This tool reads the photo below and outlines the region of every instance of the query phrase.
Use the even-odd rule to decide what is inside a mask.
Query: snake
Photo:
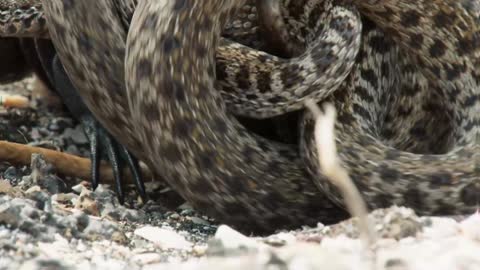
[[[345,82],[346,91],[335,91],[347,97],[336,103],[340,114],[337,129],[340,158],[370,207],[398,204],[410,206],[421,214],[473,213],[477,208],[480,185],[478,176],[479,152],[477,141],[479,109],[477,101],[478,89],[477,63],[478,59],[478,4],[474,1],[447,1],[379,0],[375,1],[351,1],[369,19],[405,50],[412,62],[418,64],[419,72],[435,86],[431,90],[437,89],[453,108],[453,147],[445,154],[418,154],[401,151],[383,144],[376,136],[377,121],[368,115],[381,114],[385,107],[381,100],[395,85],[408,77],[395,79],[395,70],[385,65],[395,63],[394,55],[380,54],[382,47],[373,48],[365,47],[357,67]],[[214,54],[224,19],[234,13],[241,1],[205,1],[200,4],[186,0],[166,2],[145,1],[140,3],[134,15],[127,40],[126,73],[127,89],[136,126],[149,147],[144,149],[157,163],[157,167],[167,178],[174,179],[178,190],[194,204],[202,204],[206,196],[220,213],[223,208],[218,204],[233,201],[247,209],[248,218],[242,221],[246,223],[258,213],[268,215],[273,211],[281,214],[284,206],[278,199],[274,209],[264,209],[263,192],[267,184],[269,191],[277,191],[284,181],[291,183],[298,181],[291,175],[285,176],[295,168],[283,171],[284,166],[264,166],[265,155],[277,162],[281,160],[273,147],[262,147],[262,140],[244,131],[227,113],[215,88],[214,76],[207,71],[215,65]],[[317,165],[311,132],[305,127],[303,145],[304,161],[321,184],[320,188],[325,195],[341,204],[338,194],[330,188]],[[156,118],[141,112],[142,108],[149,107],[152,99],[158,111]],[[202,190],[202,199],[188,193],[184,189],[196,191],[196,181],[207,187]],[[175,90],[184,93],[180,100],[170,93]],[[145,59],[151,59],[149,68],[144,68]],[[296,205],[290,201],[287,209],[295,209]],[[160,134],[156,133],[155,128],[165,130]],[[304,194],[288,194],[305,198]],[[254,154],[260,157],[251,163]],[[283,176],[280,180],[277,174],[280,170]],[[197,36],[205,37],[198,41]]]
[[[336,125],[340,158],[351,175],[354,182],[371,208],[387,207],[393,204],[411,206],[421,215],[471,213],[477,208],[480,194],[479,171],[478,120],[480,109],[477,99],[479,94],[478,77],[478,56],[479,20],[480,1],[431,1],[421,2],[393,0],[389,1],[367,1],[357,4],[361,13],[377,24],[378,29],[365,27],[365,37],[369,45],[361,48],[358,61],[347,81],[345,88],[335,93],[332,101],[339,110],[339,120]],[[440,115],[428,133],[439,149],[433,154],[419,154],[399,150],[383,142],[381,137],[382,119],[393,108],[402,108],[402,113],[393,118],[403,125],[402,117],[413,117],[417,120],[426,120],[417,114],[433,104],[448,112]],[[311,174],[320,176],[314,142],[312,135],[313,121],[307,116],[303,123],[301,146],[305,161]],[[320,182],[319,188],[340,204],[339,194],[330,182]],[[448,132],[444,149],[438,146],[440,137],[435,132]],[[402,99],[405,95],[416,96],[407,103]],[[419,124],[413,122],[413,131]],[[427,123],[419,121],[424,127]],[[405,125],[402,130],[409,130]]]
[[[262,51],[252,49],[228,38],[222,39],[222,44],[219,48],[217,57],[219,78],[219,85],[225,102],[233,114],[260,119],[275,116],[302,108],[304,101],[308,99],[321,100],[335,91],[351,69],[358,51],[360,40],[360,25],[356,21],[354,14],[344,14],[333,7],[331,1],[322,2],[317,0],[311,2],[312,7],[306,9],[306,20],[315,25],[310,26],[312,32],[316,30],[321,31],[304,51],[296,57],[287,59]],[[0,3],[0,13],[5,18],[0,21],[0,30],[3,36],[33,36],[39,38],[48,37],[48,30],[46,26],[43,5],[40,0],[27,0],[23,1],[12,0],[6,1],[9,5]],[[119,26],[128,29],[129,22],[136,4],[134,0],[125,1],[115,0],[114,14]],[[346,24],[336,28],[324,28],[319,21]],[[332,12],[322,12],[324,16],[320,19],[314,16],[310,16],[309,12],[314,12],[319,9],[332,10]],[[242,7],[250,11],[252,2]],[[249,22],[249,18],[240,18],[241,23]],[[295,78],[291,77],[293,69],[297,75]],[[251,74],[251,78],[244,78],[245,74]]]
[[[351,62],[350,67],[353,63],[353,59],[355,58],[356,54],[355,46],[353,46],[353,50],[342,49],[342,53],[335,49],[335,44],[332,43],[334,37],[336,42],[336,43],[343,42],[340,40],[338,40],[339,35],[343,39],[342,34],[347,38],[347,42],[349,42],[355,45],[358,45],[359,41],[358,35],[355,34],[359,32],[360,28],[356,23],[351,21],[352,19],[355,20],[354,16],[348,10],[346,14],[344,10],[336,8],[332,8],[332,5],[329,3],[327,3],[322,7],[334,10],[332,11],[333,15],[331,19],[333,23],[339,23],[339,29],[327,29],[323,32],[328,34],[320,34],[320,38],[323,36],[327,38],[321,38],[317,39],[319,44],[320,42],[322,47],[326,47],[328,50],[322,49],[324,51],[317,50],[321,45],[314,45],[318,48],[314,50],[310,49],[307,49],[307,54],[315,54],[315,58],[318,58],[321,65],[317,67],[322,67],[326,65],[331,65],[330,63],[333,59],[339,63],[342,61],[337,61],[337,55],[338,53],[347,55],[352,59],[346,62]],[[122,97],[116,95],[122,95],[121,91],[116,92],[112,93],[108,93],[108,97],[104,96],[103,95],[107,92],[103,91],[102,97],[98,95],[98,91],[93,98],[96,102],[105,102],[101,104],[96,104],[91,111],[95,112],[95,108],[102,108],[103,112],[111,113],[112,117],[108,121],[115,122],[114,129],[122,126],[122,130],[119,136],[131,138],[128,134],[131,130],[130,128],[124,128],[128,120],[123,116],[127,115],[125,109],[128,107],[123,104],[118,102]],[[114,29],[111,33],[117,37],[108,36],[110,37],[104,39],[103,32],[101,38],[97,37],[97,40],[101,40],[102,42],[105,40],[111,41],[116,40],[115,38],[122,35],[122,31],[121,26],[126,22],[121,20],[126,16],[120,16],[120,18],[117,16],[116,9],[112,7],[99,6],[97,10],[108,10],[113,13],[105,13],[101,14],[102,19],[104,19],[110,22],[117,20],[117,24],[113,27],[119,27]],[[275,67],[272,63],[276,62],[269,59],[278,59],[283,63],[279,66],[285,66],[286,61],[282,59],[273,57],[263,53],[263,54],[256,52],[252,54],[265,63],[268,71],[269,67]],[[122,48],[118,48],[118,44],[122,44],[119,42],[115,44],[103,44],[103,47],[98,44],[93,45],[99,52],[112,51],[117,52],[115,55],[116,56],[122,55],[118,53]],[[103,67],[121,66],[117,63],[113,63],[119,59],[117,58],[112,58],[108,59],[113,62],[104,61],[102,58],[106,56],[102,54],[102,57],[97,58],[98,62],[94,63],[95,67],[91,69],[97,69],[101,65],[106,65]],[[316,67],[314,62],[307,62],[308,66],[306,68],[306,74],[314,72],[315,76],[305,76],[311,78],[309,80],[313,79],[316,81],[322,81],[315,78],[320,74]],[[96,74],[92,76],[95,82],[91,84],[96,83],[102,79],[98,79],[99,76],[103,76],[108,77],[108,79],[115,78],[122,78],[121,74],[119,75],[115,75],[115,71],[109,70],[109,75],[101,74],[102,72],[95,72]],[[114,87],[108,87],[111,89],[121,89],[121,83],[118,83],[113,80],[113,85],[111,84],[112,82],[108,80],[104,80],[102,81]],[[348,68],[346,69],[343,68],[342,65],[332,65],[333,68],[337,71],[348,73]],[[227,45],[234,50],[239,47],[241,53],[244,54],[247,47],[243,47],[236,45],[238,47],[233,47],[229,44],[233,43],[226,41]],[[94,19],[92,18],[81,18],[88,22],[95,22],[93,27],[99,26],[95,23],[98,23],[98,18]],[[66,56],[66,58],[62,59],[62,63],[66,66],[66,70],[68,67],[69,60],[72,60],[70,56]],[[133,142],[133,148],[133,152],[138,149],[140,144],[138,140]],[[90,47],[92,44],[85,44],[85,37],[80,37],[84,39],[78,43],[82,46]],[[75,64],[75,67],[70,67],[72,68],[79,67],[85,64],[80,62],[79,66],[77,61]],[[287,146],[288,152],[294,153],[293,149]],[[230,52],[233,50],[229,50],[227,55],[231,58],[232,53]],[[302,68],[302,65],[298,65],[294,64],[295,68]],[[322,203],[323,206],[329,208],[328,203]],[[287,87],[291,87],[295,85],[291,82],[286,82],[291,85]],[[267,75],[264,77],[269,77],[263,70],[261,75]],[[311,88],[318,88],[318,84],[310,87]],[[49,33],[55,35],[55,31],[51,31],[51,28]],[[91,37],[89,37],[88,43],[96,39],[91,39]],[[133,141],[122,142],[127,145]],[[324,72],[329,71],[324,68],[320,69]],[[321,197],[314,201],[323,201]],[[276,82],[282,83],[281,80],[275,79]],[[302,85],[306,85],[304,79],[301,83]],[[97,89],[103,87],[101,86],[92,87]],[[48,8],[45,2],[43,7]],[[59,51],[60,57],[62,54],[61,49]],[[323,51],[327,52],[327,55],[323,56],[324,55]],[[262,110],[265,105],[265,103],[262,103]],[[82,69],[85,70],[89,70],[83,66]],[[303,62],[306,62],[305,57],[303,57]],[[331,219],[331,217],[325,218],[325,220]],[[49,25],[53,25],[54,23],[49,22]],[[301,78],[299,75],[296,79],[297,80]],[[335,79],[337,82],[342,81],[338,79]],[[107,70],[104,67],[103,72],[105,72]],[[57,38],[53,38],[54,44],[56,39]],[[291,68],[285,71],[290,72]],[[105,3],[99,3],[99,5],[103,5]],[[60,16],[55,16],[55,18],[60,18]],[[69,16],[69,18],[73,18],[75,16]],[[77,48],[69,48],[75,50],[79,48]],[[112,104],[112,99],[117,99],[113,102]],[[330,53],[333,49],[334,54]],[[68,9],[63,7],[62,10]],[[67,25],[62,22],[63,26]],[[64,3],[67,5],[72,3]],[[345,26],[345,30],[341,29]],[[85,13],[82,14],[89,14],[89,12]],[[109,46],[109,49],[104,48]],[[326,40],[324,43],[322,39]],[[296,90],[298,93],[298,86]],[[312,220],[310,223],[313,223],[313,218]],[[124,130],[127,130],[127,134],[126,133]],[[123,10],[123,7],[119,8]],[[350,27],[351,24],[354,27]],[[57,43],[57,47],[60,47]],[[251,59],[255,59],[252,56]],[[257,67],[253,65],[249,66]],[[296,218],[293,215],[292,218]],[[89,7],[92,8],[91,4]],[[300,104],[301,102],[296,101]],[[105,4],[110,4],[109,2]],[[354,34],[352,35],[352,30]],[[307,56],[310,58],[312,56]],[[284,71],[280,73],[285,73]],[[142,154],[140,152],[139,156]],[[82,71],[76,70],[80,72]],[[88,74],[89,76],[92,74]],[[282,149],[279,150],[283,151]],[[224,51],[227,52],[227,50]],[[89,58],[92,59],[92,57]],[[324,84],[324,82],[321,83]],[[79,87],[82,88],[82,86]]]
[[[243,1],[206,1],[201,4],[186,1],[140,2],[134,15],[127,38],[126,61],[126,90],[135,134],[148,163],[194,206],[221,220],[236,225],[271,230],[278,227],[303,225],[332,217],[334,206],[325,196],[338,202],[335,192],[320,192],[312,188],[311,176],[305,172],[303,163],[309,164],[309,172],[327,184],[313,162],[311,146],[304,149],[307,157],[304,163],[291,147],[277,144],[251,134],[228,113],[220,93],[214,89],[215,51],[225,18],[241,5]],[[362,57],[344,83],[346,91],[335,91],[340,116],[337,126],[340,157],[371,206],[393,202],[411,206],[423,213],[467,212],[475,210],[479,188],[476,180],[477,156],[475,117],[478,117],[475,99],[476,80],[475,73],[476,49],[477,7],[474,1],[430,1],[386,0],[355,2],[361,12],[408,51],[407,57],[421,66],[421,76],[435,82],[435,86],[453,108],[455,149],[443,155],[421,155],[403,152],[386,146],[376,138],[377,118],[370,116],[385,111],[382,97],[389,96],[388,89],[407,77],[397,76],[384,67],[394,61],[380,53],[381,47],[369,52],[371,40],[378,40],[378,35],[364,40]],[[68,12],[71,25],[84,18],[89,4],[75,14],[68,9],[52,7],[53,21]],[[102,12],[96,22],[103,22],[102,31],[112,25],[106,25],[105,9],[94,9]],[[73,10],[82,8],[83,3],[64,2]],[[387,72],[392,81],[370,77]],[[454,18],[454,23],[440,25],[443,18]],[[99,28],[87,28],[91,38]],[[419,191],[413,201],[410,195],[415,188]],[[48,28],[62,28],[54,23],[48,23]],[[52,41],[61,40],[62,36],[58,35]],[[307,137],[303,142],[313,143]],[[424,22],[431,23],[436,27],[430,27]],[[310,134],[305,126],[305,135]]]

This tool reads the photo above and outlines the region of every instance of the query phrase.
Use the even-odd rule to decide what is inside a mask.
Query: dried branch
[[[37,153],[43,155],[46,161],[53,165],[59,174],[75,177],[86,180],[91,180],[91,163],[89,159],[53,150],[5,141],[0,141],[0,160],[12,163],[18,165],[30,165],[32,153],[33,154]],[[101,182],[103,183],[114,184],[113,173],[111,167],[103,161],[100,168]],[[151,179],[153,174],[145,167],[141,165],[142,173],[145,179]],[[133,183],[131,174],[129,170],[125,169],[124,173],[125,179],[129,183]]]

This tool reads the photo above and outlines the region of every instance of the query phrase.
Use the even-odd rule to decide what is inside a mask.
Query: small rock
[[[86,213],[95,216],[100,216],[100,211],[99,211],[97,203],[92,193],[92,192],[87,189],[84,189],[76,201],[75,208],[83,210]]]
[[[36,260],[25,261],[19,269],[20,270],[38,270],[49,269],[62,270],[66,270],[70,269],[70,268],[62,264],[60,261],[54,260],[34,259]]]
[[[50,211],[48,210],[52,209],[51,202],[51,196],[45,192],[38,186],[34,186],[30,188],[25,192],[26,197],[36,202],[36,207],[45,211]]]
[[[18,181],[21,177],[20,173],[17,170],[14,166],[11,166],[7,168],[3,174],[3,177],[7,180],[11,181],[12,182]]]
[[[177,213],[172,213],[169,217],[170,219],[175,220],[179,220],[180,219],[180,215]]]
[[[49,173],[52,168],[52,166],[45,161],[42,155],[38,154],[32,154],[31,165],[30,164],[32,172],[30,176],[34,184],[36,184],[47,190],[49,193],[53,194],[58,193],[66,189],[66,184],[59,178],[55,175]]]
[[[20,213],[20,209],[14,207],[9,203],[8,202],[0,205],[0,224],[7,224],[13,227],[13,228],[17,228],[19,225],[21,221]]]
[[[72,126],[73,124],[71,119],[67,118],[57,117],[53,117],[55,118],[51,119],[49,126],[48,124],[48,129],[52,131],[61,131],[66,129],[67,128]]]
[[[181,210],[181,215],[185,216],[189,216],[193,215],[195,211],[194,212],[193,207],[189,204],[185,202],[177,208]]]
[[[32,177],[29,175],[25,176],[23,176],[21,181],[19,183],[18,188],[19,186],[22,190],[26,190],[31,187],[35,185],[35,184]]]
[[[163,249],[171,249],[188,250],[192,248],[193,244],[187,241],[184,237],[173,231],[151,226],[146,226],[135,230],[134,234],[147,240],[153,243],[159,247]]]
[[[113,241],[119,243],[127,243],[128,239],[124,233],[119,231],[114,231],[116,232],[113,232],[110,238]]]
[[[70,128],[66,128],[63,134],[63,137],[68,138],[69,138],[76,144],[87,144],[88,142],[88,140],[80,124],[75,127],[75,129]]]
[[[64,152],[69,153],[75,155],[81,155],[81,151],[79,149],[76,145],[68,145],[64,151]]]
[[[471,239],[475,241],[480,241],[480,213],[478,212],[477,212],[461,222],[460,225],[461,230],[462,234]]]
[[[207,226],[211,224],[207,221],[203,219],[193,216],[194,217],[189,217],[188,219],[192,221],[194,224],[203,225]]]
[[[32,154],[31,158],[31,162],[30,166],[32,171],[31,174],[32,179],[34,183],[39,184],[42,179],[48,174],[49,168],[49,167],[41,154]]]
[[[41,192],[41,188],[38,186],[33,186],[31,187],[25,191],[25,194],[33,194],[39,192]]]
[[[235,249],[243,247],[256,249],[259,244],[253,239],[246,236],[226,225],[222,225],[218,227],[218,228],[215,234],[214,238],[221,241],[224,247],[228,249]]]
[[[78,185],[73,186],[71,189],[78,194],[82,193],[83,190],[87,188],[82,184],[78,184]]]
[[[43,217],[42,212],[32,206],[33,202],[23,199],[13,198],[11,201],[0,204],[0,224],[6,224],[13,228],[17,228],[30,234],[36,237],[41,235],[46,231],[46,227],[40,222]],[[48,238],[48,235],[45,235],[45,238]]]
[[[408,266],[404,260],[396,258],[391,258],[387,260],[386,259],[384,266],[386,270],[407,270],[408,268]]]
[[[377,226],[377,230],[380,236],[384,238],[390,238],[399,239],[407,237],[415,237],[418,233],[422,232],[423,227],[421,221],[415,214],[413,210],[408,208],[402,207],[393,206],[387,209],[376,211],[373,214],[374,217],[376,213],[383,213],[386,215],[378,221],[382,221]]]
[[[94,198],[97,204],[97,208],[100,210],[100,216],[107,218],[114,221],[119,221],[140,222],[145,220],[146,216],[145,212],[141,210],[129,209],[119,204],[118,199],[115,193],[105,185],[99,185],[92,195],[92,198]]]
[[[62,192],[67,190],[67,186],[66,185],[60,178],[55,175],[51,174],[48,174],[43,180],[40,184],[41,184],[42,188],[46,189],[50,194],[54,194]]]
[[[84,229],[83,234],[85,238],[92,241],[102,239],[111,239],[118,242],[126,239],[126,236],[120,236],[121,232],[119,230],[117,225],[107,220],[100,220],[89,218],[88,226]]]
[[[108,207],[104,207],[101,212],[101,216],[109,218],[110,220],[117,221],[138,222],[145,220],[146,216],[144,212],[140,210],[130,209],[126,208],[123,206],[114,207],[110,204],[108,204]]]
[[[30,137],[33,139],[31,140],[37,141],[42,139],[42,135],[39,130],[38,128],[32,128],[31,132],[30,133]]]
[[[12,195],[14,192],[13,188],[9,182],[4,180],[0,180],[0,194],[3,194]]]
[[[203,256],[205,255],[208,248],[208,246],[207,246],[201,245],[203,246],[194,246],[192,250],[193,254],[198,257]]]
[[[95,189],[94,193],[95,197],[101,206],[101,208],[104,208],[109,207],[113,209],[120,205],[117,198],[116,193],[112,190],[106,185],[99,184],[97,188]]]
[[[78,211],[72,215],[71,216],[75,221],[75,223],[78,229],[81,231],[86,230],[84,229],[88,227],[90,221],[90,217],[86,214],[84,212]]]
[[[55,123],[50,123],[52,124],[48,125],[48,129],[51,131],[56,131],[56,132],[60,131],[60,129],[59,125]]]
[[[431,238],[443,238],[458,235],[460,229],[458,223],[454,220],[449,218],[437,217],[428,217],[428,222],[431,223],[430,226],[424,226],[424,236]]]
[[[74,200],[78,198],[78,195],[71,193],[57,193],[59,194],[55,194],[51,197],[53,201],[66,204],[66,203],[70,203]]]
[[[265,243],[276,247],[283,246],[288,244],[292,244],[296,242],[296,238],[293,234],[287,233],[278,233],[278,234],[270,236],[264,240]]]
[[[160,262],[162,258],[160,254],[156,253],[144,253],[142,254],[134,255],[133,260],[142,265],[150,264]]]
[[[223,257],[230,256],[237,256],[254,253],[258,252],[259,248],[267,245],[258,243],[254,240],[245,236],[242,234],[225,225],[221,225],[217,230],[216,234],[213,238],[209,240],[208,245],[206,252],[207,256],[219,256]]]
[[[80,240],[77,244],[76,246],[76,250],[79,252],[85,252],[87,251],[89,247],[87,245],[86,246],[84,242]]]

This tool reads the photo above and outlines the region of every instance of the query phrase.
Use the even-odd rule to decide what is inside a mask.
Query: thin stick
[[[91,180],[91,163],[89,159],[53,150],[37,147],[5,141],[0,141],[0,160],[12,163],[18,165],[30,165],[32,154],[37,153],[42,155],[46,161],[53,165],[58,173],[65,175],[79,178],[85,180]],[[102,163],[100,167],[100,174],[102,183],[114,184],[113,173],[111,167],[105,163]],[[141,165],[142,172],[144,179],[152,179],[152,173],[146,168]],[[129,183],[133,183],[131,174],[129,170],[125,169],[125,180]]]
[[[2,94],[1,96],[0,94],[0,105],[1,105],[7,108],[26,108],[30,106],[29,100],[25,96],[17,95],[6,95]]]

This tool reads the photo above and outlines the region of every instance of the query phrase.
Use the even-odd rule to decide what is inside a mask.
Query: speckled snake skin
[[[353,64],[358,51],[360,40],[361,25],[357,14],[332,5],[331,1],[317,1],[311,1],[311,4],[303,9],[304,23],[311,23],[309,31],[316,34],[303,53],[294,58],[285,59],[257,50],[252,49],[229,39],[222,39],[222,46],[219,47],[217,57],[219,76],[219,85],[223,98],[229,109],[234,114],[256,118],[267,118],[291,111],[301,109],[306,99],[322,100],[336,90],[348,74]],[[40,0],[30,0],[22,5],[19,3],[0,6],[0,12],[6,17],[3,29],[13,28],[8,31],[4,30],[5,35],[24,36],[48,36],[45,32],[43,6]],[[136,4],[134,0],[124,1],[114,0],[115,9],[113,14],[126,30]],[[240,23],[248,23],[251,19],[242,14],[251,15],[251,4],[242,7],[246,10],[240,13],[239,18]],[[29,26],[27,15],[38,21],[43,21]],[[332,24],[337,24],[337,27],[324,27],[320,22]],[[322,10],[320,18],[316,16],[318,9]],[[252,27],[241,26],[248,29]]]
[[[477,103],[478,79],[476,75],[478,23],[477,16],[478,6],[476,1],[431,1],[386,0],[354,2],[359,9],[403,49],[398,56],[392,46],[376,47],[365,46],[351,75],[345,82],[346,91],[335,92],[346,97],[335,99],[340,116],[337,127],[340,156],[369,205],[375,207],[395,203],[411,206],[421,213],[462,213],[475,211],[480,188],[477,170],[479,154],[477,144],[479,108]],[[196,6],[193,1],[163,3],[146,1],[139,3],[133,19],[127,42],[127,88],[137,129],[143,131],[142,138],[152,147],[146,149],[155,160],[159,169],[168,178],[176,179],[175,185],[194,205],[203,201],[184,191],[198,183],[211,186],[201,194],[212,193],[210,203],[220,209],[219,204],[227,205],[230,199],[248,209],[257,206],[248,213],[264,213],[261,194],[267,184],[273,190],[276,183],[282,182],[274,173],[286,168],[284,163],[265,162],[265,158],[258,158],[252,165],[252,156],[276,156],[275,161],[281,160],[274,146],[263,147],[263,141],[247,133],[227,114],[214,89],[214,76],[207,71],[215,65],[214,54],[223,19],[240,4],[235,2],[211,0]],[[380,101],[405,78],[396,73],[394,64],[403,62],[401,53],[405,51],[412,62],[418,64],[419,76],[425,76],[448,100],[447,105],[453,107],[453,134],[454,146],[450,152],[442,155],[422,155],[403,152],[384,145],[376,136],[377,121],[371,115],[382,115],[388,107]],[[311,134],[306,126],[303,153],[311,173],[321,179],[312,145]],[[151,105],[152,99],[158,111],[158,116],[142,114],[141,109]],[[340,203],[338,195],[325,185],[320,185],[325,194]],[[166,131],[155,137],[151,136],[159,126]],[[188,16],[192,28],[180,27]],[[182,92],[182,98],[175,98],[170,91]],[[371,46],[376,38],[365,35]],[[154,57],[157,61],[148,61],[149,67],[144,66],[146,60]],[[251,188],[252,179],[260,179]],[[208,37],[198,41],[196,35]],[[169,153],[168,157],[162,158],[162,153]],[[229,193],[220,198],[215,195]],[[288,209],[295,209],[293,202]],[[207,16],[215,13],[217,17]]]
[[[478,17],[479,1],[437,1],[415,2],[400,1],[372,1],[359,4],[360,10],[380,27],[386,35],[374,30],[365,29],[365,35],[370,36],[370,46],[361,49],[358,66],[349,78],[348,92],[340,90],[336,93],[349,93],[348,97],[338,97],[335,101],[339,109],[339,120],[337,125],[340,155],[355,182],[371,207],[382,207],[393,203],[410,206],[423,214],[455,214],[475,211],[478,204],[480,191],[479,176],[480,155],[478,143],[479,91],[478,81],[479,25]],[[415,123],[421,120],[422,110],[433,110],[428,117],[444,114],[448,117],[436,123],[427,134],[435,137],[447,131],[447,143],[435,145],[448,148],[426,151],[440,155],[425,154],[421,155],[396,150],[381,141],[378,117],[390,113],[388,109],[394,107],[403,109],[394,118],[403,125],[402,118],[414,116],[410,129],[404,126],[404,130],[420,135],[419,128],[427,126],[426,122]],[[313,146],[310,138],[306,138],[304,148],[306,154],[305,160],[309,165],[310,171],[315,172],[317,164],[311,161],[316,154],[309,148]],[[402,96],[413,96],[410,103],[402,101]],[[321,187],[329,194],[333,191],[327,184]],[[392,42],[385,39],[387,35],[398,45],[392,46]],[[367,136],[352,136],[346,134],[363,134]],[[376,55],[376,61],[372,58],[367,55]],[[412,100],[417,100],[417,106]],[[306,131],[306,137],[311,137]],[[417,68],[420,72],[413,72]]]
[[[177,189],[182,182],[178,178],[172,183],[173,178],[166,180],[195,207],[204,211],[222,221],[257,229],[271,230],[275,227],[296,226],[307,223],[314,224],[319,217],[327,222],[339,219],[330,213],[339,211],[326,211],[324,216],[320,213],[309,217],[305,215],[305,209],[338,209],[331,201],[318,194],[318,189],[309,181],[304,181],[309,179],[294,147],[277,144],[258,137],[261,144],[250,145],[246,152],[251,151],[250,161],[234,161],[242,166],[255,165],[251,168],[259,174],[272,169],[272,175],[258,178],[249,171],[243,171],[245,175],[249,174],[251,178],[250,182],[237,181],[235,176],[229,179],[227,175],[219,175],[216,181],[226,181],[211,190],[213,182],[203,182],[199,179],[192,179],[192,187]],[[77,3],[69,9],[61,3],[50,2],[51,6],[44,5],[47,14],[56,14],[48,23],[50,34],[65,67],[76,84],[78,78],[89,80],[76,85],[79,90],[95,94],[99,88],[94,82],[111,83],[112,67],[116,67],[120,75],[113,78],[123,78],[123,64],[105,63],[105,54],[96,52],[113,51],[109,46],[116,46],[122,42],[109,43],[113,38],[104,36],[114,33],[104,26],[101,32],[88,30],[102,24],[102,20],[111,21],[104,13],[85,12],[93,10],[112,10],[113,2],[101,1],[92,1]],[[216,157],[220,160],[229,156],[226,152],[218,155],[215,149],[204,149],[209,151],[195,163],[199,166],[209,168]],[[134,151],[153,168],[160,169],[158,161],[151,159],[150,153],[144,151],[143,143],[150,143],[150,139],[137,145]],[[125,116],[135,141],[140,142],[145,139],[138,132],[132,110]],[[182,136],[197,136],[188,124],[179,122],[180,126],[169,126],[171,130]],[[70,51],[87,50],[83,55],[90,55],[80,67],[77,59],[69,58]],[[80,75],[86,70],[96,70],[97,65],[103,65],[109,73],[95,72],[95,78]],[[65,38],[65,25],[70,25],[76,29],[67,33],[73,33],[81,38],[71,37]],[[156,107],[152,102],[149,107],[141,110],[148,114],[155,113]],[[123,99],[124,104],[123,108],[130,108],[127,103],[133,101],[132,97]],[[167,152],[163,157],[175,158],[175,152]],[[252,223],[244,221],[248,215],[257,217],[251,219]],[[87,23],[82,24],[71,24],[79,19]],[[74,47],[70,47],[72,39],[78,41]],[[170,92],[174,96],[181,98],[181,93]],[[117,136],[125,136],[125,132],[121,133],[111,132]],[[228,165],[231,161],[225,158],[223,167]],[[219,106],[224,106],[221,100],[217,100]],[[218,202],[212,208],[212,199]],[[108,95],[123,93],[122,90]],[[151,119],[156,119],[158,115],[153,114]],[[223,125],[218,117],[219,128]],[[170,177],[162,172],[161,177]],[[145,100],[152,100],[147,95]],[[253,200],[246,199],[253,195]],[[87,33],[92,36],[84,37]],[[65,20],[72,20],[68,24]],[[88,40],[87,47],[84,40]],[[193,169],[192,173],[199,173]],[[198,114],[199,119],[204,117]],[[69,12],[62,15],[65,10]],[[106,123],[111,123],[107,118]],[[222,166],[217,169],[223,170]],[[89,99],[87,94],[87,105]],[[215,139],[216,135],[210,138]],[[258,170],[253,168],[258,166]]]
[[[201,4],[197,1],[139,1],[129,31],[114,1],[50,1],[44,2],[51,37],[69,74],[93,111],[110,131],[144,160],[193,206],[225,222],[242,227],[268,230],[332,220],[341,201],[336,192],[319,173],[311,133],[312,124],[307,114],[303,122],[301,151],[293,147],[278,144],[250,133],[233,118],[224,103],[226,92],[248,90],[250,85],[238,84],[238,80],[228,88],[214,77],[229,78],[219,72],[240,61],[235,58],[225,58],[223,67],[218,45],[233,46],[229,42],[218,37],[228,16],[242,7],[244,1],[205,0]],[[396,0],[351,1],[367,19],[358,56],[352,68],[331,92],[323,96],[335,103],[339,116],[336,128],[339,156],[371,208],[395,203],[412,207],[423,214],[453,214],[473,212],[477,208],[480,191],[478,165],[480,160],[477,143],[479,118],[477,62],[478,58],[478,1],[435,0],[431,1]],[[356,10],[350,5],[338,6],[317,10],[321,22]],[[448,134],[434,135],[425,143],[413,142],[405,132],[414,130],[419,133],[418,122],[427,131],[439,130]],[[344,24],[327,23],[328,29],[343,29],[345,34],[354,33],[356,24],[346,32]],[[321,180],[320,193],[313,183],[312,176]],[[284,4],[289,11],[298,6],[286,0]],[[250,71],[261,65],[249,59]],[[444,142],[435,152],[431,143]],[[291,77],[301,73],[298,69],[291,69]],[[318,39],[307,39],[308,44],[318,44]],[[419,154],[399,150],[393,147],[425,153]],[[246,51],[237,43],[237,47],[239,52]],[[128,34],[127,47],[123,42]]]

